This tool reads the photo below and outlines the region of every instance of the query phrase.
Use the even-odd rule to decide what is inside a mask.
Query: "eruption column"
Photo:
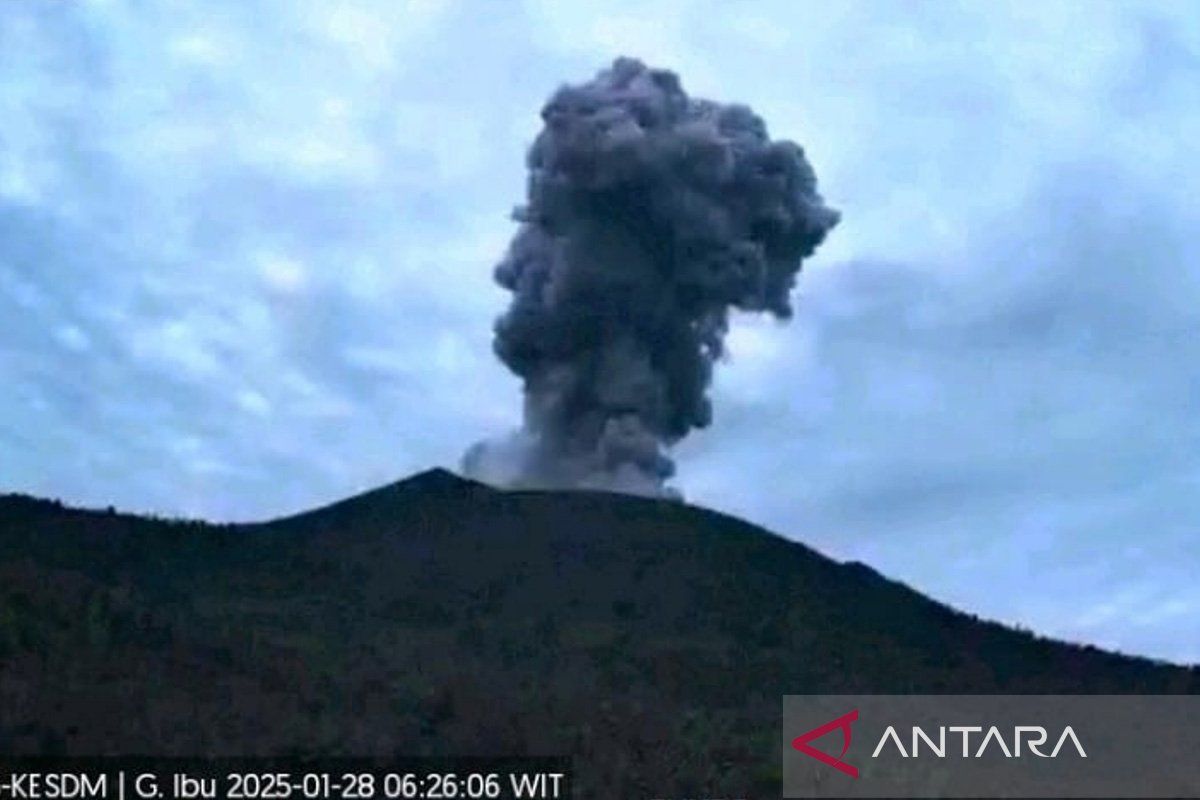
[[[649,68],[635,59],[620,58],[586,84],[560,87],[541,111],[544,127],[529,150],[527,202],[513,213],[520,226],[494,276],[513,295],[511,305],[495,324],[495,354],[524,382],[524,428],[508,438],[476,444],[464,457],[464,472],[494,483],[553,488],[588,487],[651,494],[670,494],[667,483],[675,468],[666,451],[694,428],[707,427],[713,415],[707,393],[715,361],[722,355],[730,308],[791,316],[789,295],[802,264],[839,220],[818,194],[816,177],[798,144],[770,139],[763,121],[748,108],[689,98],[673,72]]]

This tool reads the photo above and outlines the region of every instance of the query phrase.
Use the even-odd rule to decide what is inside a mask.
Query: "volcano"
[[[77,509],[21,495],[0,496],[0,753],[15,755],[571,755],[577,797],[665,796],[779,797],[780,697],[794,693],[1193,693],[1200,691],[1200,671],[1036,637],[943,606],[859,563],[838,563],[798,543],[731,517],[669,500],[590,492],[502,491],[435,470],[310,512],[257,524],[219,525]]]

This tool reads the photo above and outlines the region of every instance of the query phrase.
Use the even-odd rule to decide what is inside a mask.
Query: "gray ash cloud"
[[[514,296],[495,326],[495,354],[524,382],[524,427],[506,438],[478,443],[463,458],[465,473],[498,484],[555,488],[597,488],[649,494],[671,494],[666,484],[675,471],[668,448],[713,418],[708,392],[715,361],[722,357],[730,310],[762,311],[784,319],[791,315],[790,293],[802,264],[837,222],[840,215],[822,202],[813,170],[797,143],[770,139],[764,122],[746,106],[689,98],[674,73],[621,57],[586,84],[560,87],[541,111],[544,127],[528,152],[528,200],[513,213],[520,226],[494,278]]]

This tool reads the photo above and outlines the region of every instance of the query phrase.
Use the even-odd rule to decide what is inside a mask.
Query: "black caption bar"
[[[196,759],[134,757],[0,757],[0,800],[501,800],[570,798],[570,758],[234,758]]]

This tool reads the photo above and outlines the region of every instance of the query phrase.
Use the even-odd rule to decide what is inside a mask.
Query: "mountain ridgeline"
[[[18,495],[0,497],[0,754],[271,755],[571,755],[576,768],[576,797],[662,796],[779,797],[780,698],[786,693],[1192,693],[1200,691],[1200,671],[1048,640],[955,612],[857,563],[844,564],[734,518],[667,500],[585,492],[503,492],[435,470],[318,510],[261,524],[213,525],[82,510]]]

